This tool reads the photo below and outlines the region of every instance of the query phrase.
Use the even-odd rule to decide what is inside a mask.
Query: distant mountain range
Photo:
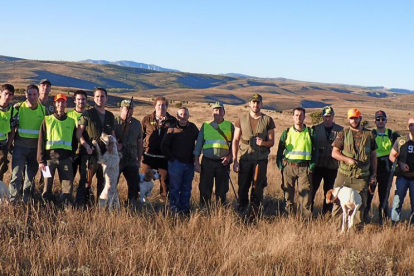
[[[103,64],[119,65],[118,66],[137,68],[156,71],[169,72],[180,72],[179,70],[166,68],[151,64],[140,63],[132,61],[124,60],[117,61],[97,60],[88,59],[86,60],[82,60],[78,62],[84,63]]]

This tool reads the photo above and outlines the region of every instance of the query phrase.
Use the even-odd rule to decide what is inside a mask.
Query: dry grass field
[[[159,184],[155,186],[150,207],[134,212],[124,207],[120,212],[107,213],[93,207],[86,211],[68,208],[63,210],[50,206],[46,208],[36,205],[0,206],[0,275],[414,275],[414,229],[404,222],[393,227],[388,221],[382,225],[377,224],[375,215],[372,224],[367,224],[361,232],[341,235],[333,230],[329,217],[318,216],[323,197],[322,192],[318,191],[313,221],[304,221],[299,218],[282,216],[281,212],[283,197],[280,187],[280,174],[275,165],[276,146],[272,148],[268,171],[268,186],[265,190],[264,217],[252,225],[244,223],[233,210],[235,201],[232,191],[228,193],[230,206],[213,208],[209,213],[199,208],[198,177],[197,173],[193,182],[191,217],[187,218],[176,217],[168,212],[168,208],[158,201]],[[384,109],[389,117],[389,127],[396,130],[404,130],[412,100],[407,98],[356,102],[352,105],[361,109],[364,119],[373,124],[373,113],[379,108]],[[211,119],[211,110],[206,103],[189,102],[190,120],[200,127],[203,121]],[[275,118],[277,142],[282,131],[292,124],[292,116],[286,113],[280,113],[268,110],[264,112]],[[335,120],[344,126],[346,110],[351,107],[349,102],[337,99],[332,102],[337,115]],[[242,112],[247,112],[248,108],[241,106],[228,106],[226,118],[232,121]],[[149,105],[135,107],[135,116],[140,119],[152,110]],[[126,183],[122,177],[118,186],[122,201],[126,200]],[[409,203],[407,198],[404,207],[404,219],[408,217]],[[375,194],[372,210],[377,211],[378,198]],[[168,111],[174,114],[177,108],[171,103]],[[237,185],[237,175],[232,173],[233,182]],[[9,175],[5,175],[5,182],[9,182]],[[58,181],[54,187],[58,194]],[[279,101],[276,95],[272,101]],[[390,201],[394,196],[392,188]],[[309,114],[316,109],[308,109]],[[306,122],[311,125],[309,116]],[[149,98],[140,98],[143,102]]]

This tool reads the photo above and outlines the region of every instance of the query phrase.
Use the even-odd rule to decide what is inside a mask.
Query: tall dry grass
[[[234,197],[229,190],[230,207],[213,207],[209,213],[198,208],[198,175],[193,183],[192,212],[190,218],[183,218],[173,215],[157,201],[156,194],[152,199],[154,206],[133,213],[127,208],[111,213],[92,208],[86,211],[69,208],[59,209],[52,206],[42,207],[35,205],[2,206],[0,210],[0,275],[7,275],[282,275],[414,275],[414,230],[404,222],[394,227],[387,223],[382,226],[374,224],[367,225],[360,233],[340,235],[333,229],[329,218],[320,216],[309,222],[293,217],[285,217],[279,213],[282,199],[275,166],[272,162],[269,166],[269,186],[266,191],[264,217],[253,224],[245,224],[233,210]],[[126,196],[125,181],[121,180],[119,188],[123,201]],[[320,209],[323,194],[319,193],[316,209]],[[376,197],[373,204],[379,204]]]

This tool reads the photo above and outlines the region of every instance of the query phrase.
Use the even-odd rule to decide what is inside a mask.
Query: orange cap
[[[64,99],[62,100],[67,101],[67,98],[65,94],[58,94],[54,97],[54,101],[56,101],[60,99]]]
[[[350,109],[348,111],[348,119],[352,118],[353,117],[361,117],[361,113],[358,109],[354,108]]]

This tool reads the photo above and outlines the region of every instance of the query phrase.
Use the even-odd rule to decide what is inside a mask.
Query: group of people
[[[191,122],[188,107],[179,107],[176,116],[167,113],[168,103],[166,97],[157,97],[153,100],[154,110],[140,121],[134,118],[134,103],[124,99],[120,104],[120,115],[115,117],[106,107],[108,96],[105,88],[96,88],[93,95],[94,107],[86,110],[87,94],[81,89],[74,93],[75,109],[66,112],[68,98],[65,94],[58,94],[50,100],[51,81],[44,79],[37,85],[29,85],[25,91],[26,101],[11,105],[15,87],[9,84],[2,85],[0,96],[0,180],[8,169],[7,153],[12,153],[12,174],[9,186],[11,203],[22,199],[25,203],[33,196],[35,185],[34,179],[38,171],[50,170],[51,176],[46,178],[42,196],[45,201],[72,202],[73,179],[78,171],[80,175],[75,201],[76,206],[86,206],[90,193],[90,176],[95,174],[97,181],[97,198],[104,188],[104,178],[102,167],[97,161],[97,156],[92,141],[97,141],[102,152],[106,150],[99,138],[103,132],[116,137],[118,150],[123,154],[118,171],[125,176],[128,187],[128,202],[136,206],[139,190],[139,168],[145,172],[154,168],[159,174],[161,200],[168,201],[172,212],[188,214],[194,173],[200,173],[200,206],[210,206],[214,185],[217,204],[226,204],[230,177],[230,164],[238,175],[238,210],[242,213],[259,214],[263,201],[264,189],[267,185],[267,173],[270,149],[275,145],[275,122],[271,117],[261,112],[263,101],[261,94],[253,94],[249,100],[250,111],[240,115],[234,124],[224,119],[226,110],[222,103],[217,102],[212,105],[212,119],[203,123],[200,130]],[[388,117],[384,111],[376,111],[375,116],[375,129],[371,131],[362,126],[362,113],[356,108],[348,110],[348,125],[345,129],[334,122],[335,111],[329,106],[322,109],[322,123],[309,127],[304,124],[306,113],[304,108],[298,107],[293,110],[293,125],[282,132],[278,146],[276,162],[281,174],[286,214],[298,213],[306,218],[311,218],[316,193],[322,181],[324,194],[334,187],[348,186],[358,191],[363,199],[363,205],[357,212],[355,224],[357,228],[369,214],[373,194],[377,185],[380,200],[379,217],[391,214],[391,220],[399,221],[403,202],[409,188],[412,207],[414,199],[414,117],[408,121],[408,134],[402,137],[386,127]],[[393,175],[393,163],[397,164],[397,187],[390,213],[388,207],[389,181]],[[342,208],[324,203],[322,210],[323,214],[331,212],[340,227]],[[62,190],[59,200],[55,199],[52,190],[54,174],[58,171]],[[294,202],[295,189],[298,189],[298,203]],[[20,188],[24,180],[22,192]]]

